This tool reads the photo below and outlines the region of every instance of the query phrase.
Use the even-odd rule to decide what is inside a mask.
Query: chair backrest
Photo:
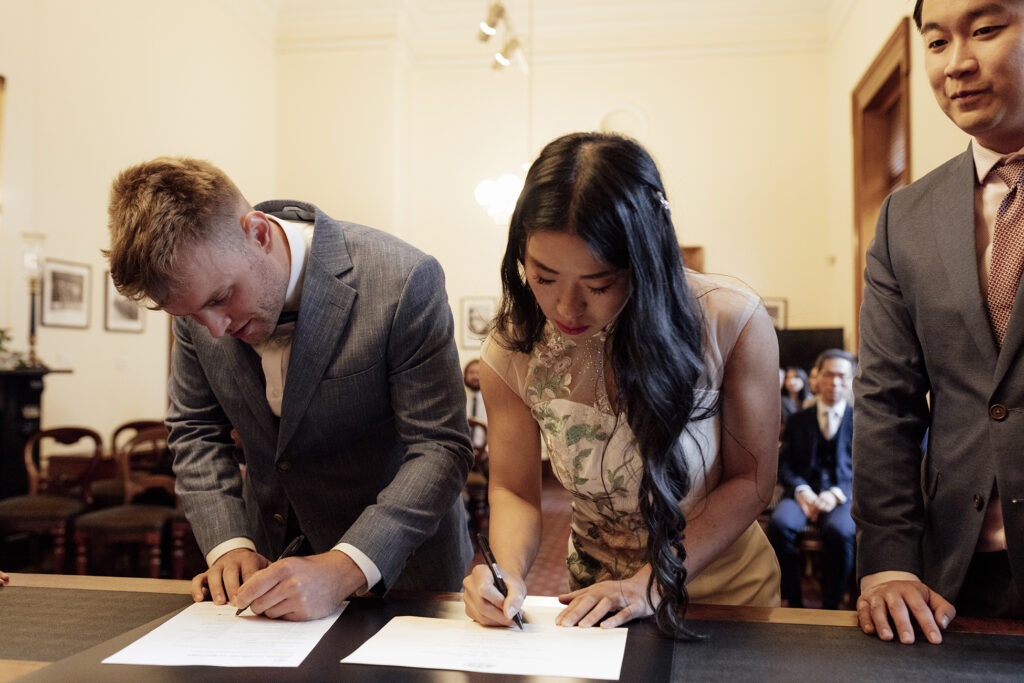
[[[116,452],[125,446],[132,436],[145,429],[160,426],[164,424],[162,420],[154,419],[141,419],[123,423],[114,429],[110,441],[110,449],[111,455],[116,457]],[[119,443],[120,438],[124,443]]]
[[[482,468],[486,461],[488,456],[487,443],[487,427],[486,423],[475,417],[468,417],[467,419],[474,452],[474,460],[473,469],[478,471]]]
[[[23,455],[28,481],[30,495],[35,495],[42,491],[62,492],[80,486],[90,478],[93,470],[98,464],[103,455],[102,437],[94,430],[84,427],[61,427],[42,430],[29,437],[24,446]],[[48,478],[47,473],[41,473],[35,462],[34,455],[35,447],[44,439],[51,439],[65,445],[72,445],[84,439],[93,441],[93,447],[89,464],[81,475],[73,480],[59,482]]]
[[[170,471],[170,458],[167,443],[168,431],[165,425],[161,422],[155,426],[145,427],[141,429],[117,451],[118,464],[124,484],[125,504],[131,503],[134,497],[149,489],[164,489],[173,499],[174,493],[174,478]]]

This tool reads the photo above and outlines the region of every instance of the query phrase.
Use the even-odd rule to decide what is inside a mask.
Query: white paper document
[[[173,666],[200,665],[230,667],[298,667],[343,611],[315,621],[296,622],[271,619],[247,612],[235,617],[236,608],[230,605],[217,606],[210,601],[193,604],[143,637],[106,659],[102,663]]]
[[[516,628],[487,627],[465,619],[443,619],[405,616],[395,618],[341,662],[520,675],[577,677],[614,680],[619,678],[627,636],[627,629],[571,628],[555,626],[551,623],[525,623],[523,632]]]

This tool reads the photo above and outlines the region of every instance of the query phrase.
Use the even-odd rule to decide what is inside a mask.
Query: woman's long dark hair
[[[494,325],[508,347],[528,354],[541,336],[546,319],[523,276],[527,237],[538,231],[566,232],[580,237],[600,260],[628,272],[632,291],[611,332],[610,358],[617,390],[617,412],[630,426],[644,467],[639,490],[639,509],[649,534],[646,555],[652,570],[647,597],[655,586],[662,599],[654,615],[662,631],[675,637],[692,636],[682,625],[687,605],[684,535],[686,521],[679,505],[690,489],[690,478],[679,438],[691,420],[696,418],[695,389],[703,371],[702,314],[685,278],[678,243],[658,169],[649,154],[635,141],[619,136],[596,133],[576,133],[549,142],[530,169],[511,220],[508,243],[501,270],[503,296]]]

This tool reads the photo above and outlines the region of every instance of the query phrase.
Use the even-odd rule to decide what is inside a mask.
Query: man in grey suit
[[[914,643],[915,620],[931,643],[941,642],[941,632],[955,615],[1024,618],[1024,321],[1024,296],[1016,296],[1024,253],[1024,191],[1019,187],[1024,147],[1024,0],[918,0],[913,16],[924,38],[926,71],[939,105],[954,123],[973,138],[967,151],[885,200],[867,257],[861,324],[860,368],[855,383],[853,516],[858,526],[857,562],[862,594],[856,607],[863,631]],[[927,452],[922,458],[921,445],[927,431]]]
[[[452,319],[438,262],[392,236],[357,224],[337,222],[308,203],[273,201],[251,207],[228,177],[216,167],[198,160],[161,158],[124,170],[113,183],[109,213],[112,242],[108,253],[114,285],[126,296],[147,300],[174,316],[168,423],[178,493],[210,568],[193,580],[193,598],[247,607],[271,617],[306,620],[330,614],[353,593],[397,588],[456,591],[472,556],[460,494],[472,462]],[[269,562],[300,534],[306,539],[302,556]],[[242,452],[233,447],[231,429],[241,437]]]

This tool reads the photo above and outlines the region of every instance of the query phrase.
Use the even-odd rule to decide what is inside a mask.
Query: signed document
[[[236,617],[233,605],[217,606],[210,601],[193,604],[143,637],[106,659],[102,663],[175,666],[198,665],[229,667],[298,667],[343,611],[315,621],[296,622],[272,619],[254,615],[249,610]]]
[[[499,674],[573,677],[615,680],[619,679],[628,629],[570,628],[555,626],[540,604],[531,609],[531,601],[528,597],[524,612],[526,619],[523,632],[515,627],[486,627],[465,618],[444,619],[404,616],[393,619],[341,663],[351,663],[469,671]],[[555,613],[565,606],[550,610]]]

